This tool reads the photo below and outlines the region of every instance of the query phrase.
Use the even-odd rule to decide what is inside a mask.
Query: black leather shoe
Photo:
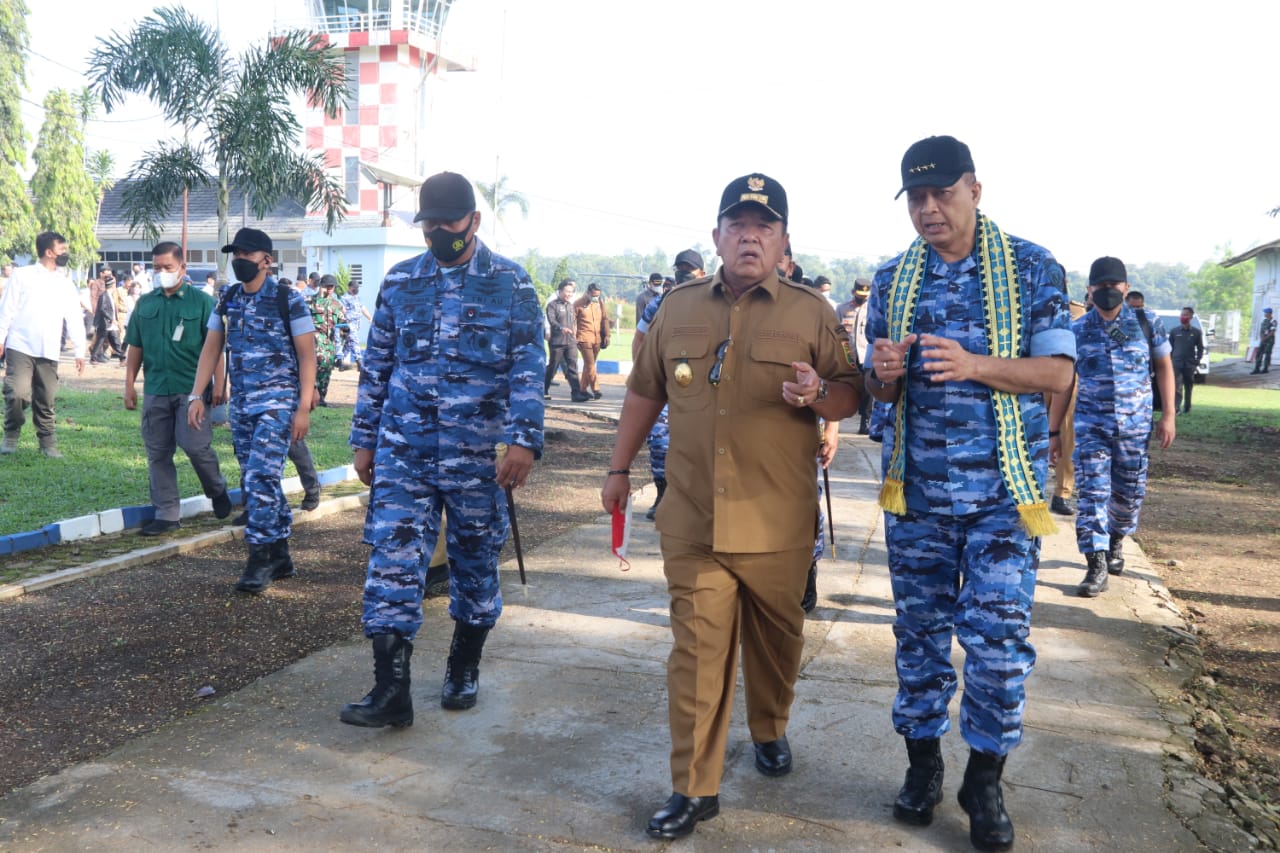
[[[247,510],[244,510],[229,523],[233,526],[243,527],[247,526],[248,516]]]
[[[303,511],[311,511],[317,508],[320,503],[320,492],[309,494],[305,494],[300,506]]]
[[[233,505],[227,492],[224,490],[221,494],[212,498],[212,504],[215,517],[220,520],[227,518],[230,514]]]
[[[603,396],[602,392],[597,390],[592,393],[592,398],[595,400],[600,400]]]
[[[1069,516],[1074,514],[1074,510],[1067,500],[1060,496],[1056,496],[1052,498],[1050,505],[1050,511],[1056,514],[1065,515]]]
[[[577,403],[586,402],[592,399],[591,395],[583,392],[571,392],[571,401]]]
[[[756,768],[764,775],[771,777],[777,777],[785,775],[792,770],[792,755],[787,738],[784,736],[774,741],[754,744]]]
[[[698,822],[717,816],[719,812],[718,795],[699,797],[690,797],[674,792],[666,803],[650,820],[646,829],[647,835],[654,838],[674,839],[684,837],[692,833]]]
[[[169,521],[156,519],[146,524],[139,530],[139,534],[143,536],[159,536],[180,529],[181,525],[179,521]]]

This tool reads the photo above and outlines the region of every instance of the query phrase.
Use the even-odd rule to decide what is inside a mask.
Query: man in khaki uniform
[[[593,282],[588,285],[586,294],[575,302],[576,342],[583,359],[580,383],[582,393],[598,400],[602,397],[598,384],[596,362],[601,351],[609,347],[611,326],[599,284]]]
[[[601,495],[606,512],[625,504],[630,492],[629,466],[666,402],[669,406],[670,434],[668,489],[656,515],[671,600],[670,613],[674,643],[668,664],[673,795],[648,823],[650,837],[675,838],[690,834],[699,821],[715,816],[733,698],[739,637],[741,642],[749,728],[759,771],[775,777],[790,772],[792,759],[785,733],[803,646],[801,596],[810,562],[817,507],[817,419],[840,420],[857,409],[859,376],[847,335],[823,297],[814,290],[780,280],[775,271],[787,242],[787,206],[784,188],[767,176],[754,174],[734,180],[725,190],[713,239],[723,263],[717,274],[674,289],[664,298],[671,304],[657,315],[630,376],[611,464]]]
[[[1054,475],[1055,486],[1050,508],[1053,513],[1064,515],[1074,515],[1074,506],[1069,502],[1074,492],[1075,480],[1075,469],[1073,460],[1074,442],[1074,414],[1076,399],[1076,389],[1074,382],[1070,392],[1070,399],[1059,431],[1061,435],[1062,453],[1052,464]],[[1085,304],[1072,299],[1068,304],[1071,321],[1081,318],[1087,310]],[[1045,393],[1045,406],[1050,408],[1053,394]]]

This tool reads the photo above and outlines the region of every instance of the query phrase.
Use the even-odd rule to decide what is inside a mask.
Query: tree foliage
[[[1220,260],[1206,260],[1190,282],[1189,286],[1197,313],[1204,314],[1237,310],[1241,311],[1242,330],[1250,328],[1256,261],[1251,260],[1226,268],[1220,264],[1234,255],[1228,244],[1219,248]]]
[[[97,260],[99,244],[95,232],[97,220],[97,193],[85,166],[83,135],[71,92],[54,88],[44,99],[45,117],[33,155],[36,166],[31,182],[35,216],[39,229],[57,231],[66,237],[73,265],[84,268]]]
[[[0,257],[33,252],[36,226],[32,207],[21,172],[26,167],[26,145],[28,138],[23,126],[20,109],[21,96],[26,84],[25,67],[29,38],[26,21],[29,11],[24,0],[0,0]]]
[[[140,228],[150,240],[159,237],[158,224],[186,190],[212,186],[217,188],[220,243],[228,242],[228,206],[232,187],[243,192],[254,215],[263,218],[285,197],[297,199],[311,211],[324,211],[328,232],[346,215],[345,191],[340,178],[326,171],[321,156],[299,153],[302,128],[288,99],[299,93],[334,117],[346,99],[345,72],[341,51],[329,48],[321,35],[296,31],[272,36],[266,44],[252,46],[237,58],[231,55],[217,31],[183,8],[160,8],[127,33],[102,38],[90,58],[89,85],[109,113],[130,94],[141,94],[157,105],[170,123],[182,129],[180,139],[161,141],[132,166],[122,200],[134,231]]]

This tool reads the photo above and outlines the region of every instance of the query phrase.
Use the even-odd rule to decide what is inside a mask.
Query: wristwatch
[[[828,385],[825,379],[820,379],[819,387],[815,398],[815,402],[822,402],[826,400],[828,395]]]
[[[188,404],[189,404],[198,400],[202,400],[202,394],[190,394],[187,396]]]

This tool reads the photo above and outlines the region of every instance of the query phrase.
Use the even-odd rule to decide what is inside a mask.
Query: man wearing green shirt
[[[187,277],[183,249],[174,242],[161,242],[153,248],[152,290],[138,300],[128,325],[124,404],[129,411],[138,408],[135,382],[140,366],[144,372],[144,393],[140,428],[147,452],[151,501],[155,508],[155,519],[141,528],[140,535],[155,536],[179,529],[180,495],[173,457],[177,447],[184,449],[219,520],[228,516],[232,506],[216,455],[211,447],[212,419],[204,419],[199,430],[188,425],[187,408],[207,330],[207,322],[216,305],[213,298],[193,286]],[[221,403],[223,362],[218,363],[212,385],[213,404]]]

